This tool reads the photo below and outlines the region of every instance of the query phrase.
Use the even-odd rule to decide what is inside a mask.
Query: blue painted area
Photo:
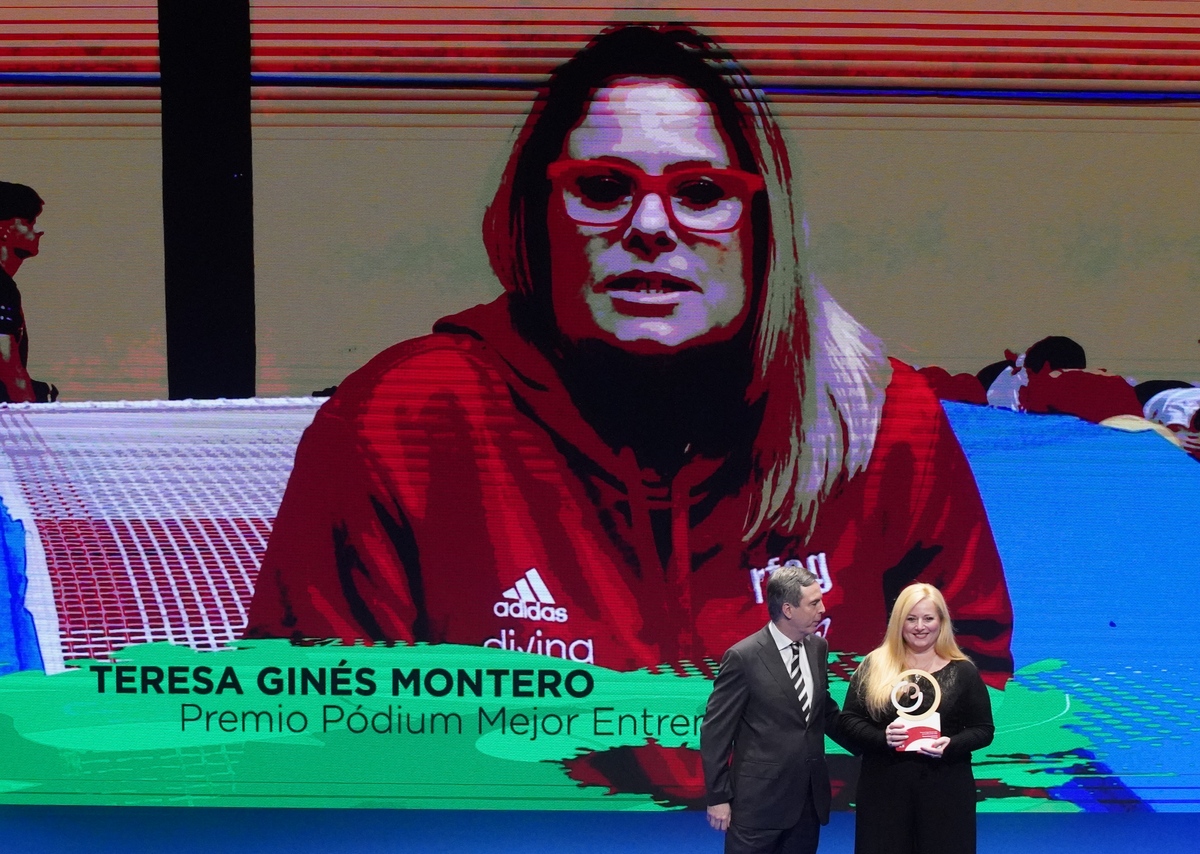
[[[1200,91],[1189,90],[1077,89],[944,86],[788,86],[761,86],[768,95],[804,95],[837,98],[912,98],[1079,103],[1191,103],[1200,101]],[[252,75],[251,86],[347,88],[462,89],[536,91],[543,85],[541,81],[514,79],[502,76],[470,76],[448,75],[438,78],[369,74],[350,74],[314,72],[289,74],[257,73]],[[112,72],[93,74],[77,72],[0,72],[0,84],[135,88],[160,87],[162,78],[156,73],[132,72]]]
[[[0,83],[5,84],[42,86],[43,85],[113,87],[149,87],[160,88],[162,78],[156,73],[121,73],[91,74],[70,72],[64,73],[24,72],[10,72],[0,74]]]
[[[709,828],[703,814],[696,812],[623,812],[619,813],[380,810],[326,810],[142,808],[28,808],[0,810],[0,836],[17,850],[71,854],[100,854],[104,852],[170,851],[174,854],[210,854],[227,851],[251,851],[261,854],[404,854],[449,854],[519,852],[526,854],[591,854],[620,851],[624,854],[658,854],[677,851],[720,854],[724,835]],[[853,816],[843,814],[822,836],[821,854],[852,851]]]
[[[945,407],[974,471],[1005,568],[1017,621],[1013,649],[1018,666],[1050,657],[1073,659],[1153,654],[1157,660],[1193,661],[1200,653],[1200,633],[1178,631],[1192,620],[1200,597],[1200,530],[1196,510],[1200,492],[1200,464],[1154,433],[1125,433],[1064,416],[1040,416],[962,404],[949,404]]]
[[[1200,599],[1200,524],[1197,520],[1197,499],[1200,495],[1200,464],[1154,433],[1125,433],[1064,416],[1032,415],[963,404],[946,404],[946,410],[974,471],[1006,571],[1015,619],[1013,650],[1017,668],[1051,658],[1067,662],[1062,669],[1038,677],[1097,710],[1079,729],[1096,748],[1096,759],[1120,777],[1126,787],[1159,811],[1200,810],[1200,783],[1192,779],[1200,763],[1200,736],[1195,709],[1200,709],[1200,634],[1192,629]],[[1115,791],[1080,788],[1062,795],[1087,810],[1114,803]]]
[[[25,594],[27,586],[24,525],[9,514],[7,507],[0,500],[0,604],[0,675],[22,670],[41,669],[43,665],[33,618],[25,606]]]
[[[769,95],[789,94],[798,95],[873,97],[881,98],[900,97],[1003,100],[1033,100],[1037,101],[1109,103],[1116,102],[1153,103],[1192,102],[1200,100],[1200,91],[1139,91],[1120,89],[1090,90],[1041,88],[1037,89],[1024,89],[1008,87],[929,87],[781,86],[764,86],[764,91]]]

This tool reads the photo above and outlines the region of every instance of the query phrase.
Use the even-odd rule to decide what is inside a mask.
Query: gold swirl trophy
[[[940,686],[931,673],[919,669],[912,669],[901,672],[892,690],[891,700],[897,711],[899,721],[905,725],[906,739],[896,750],[901,751],[918,751],[941,736],[939,708],[941,700]]]

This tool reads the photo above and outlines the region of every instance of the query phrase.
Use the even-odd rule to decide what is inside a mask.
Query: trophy
[[[896,751],[918,751],[941,736],[939,708],[941,699],[940,686],[931,673],[919,669],[902,671],[892,689],[891,700],[906,731],[905,741],[897,747]]]

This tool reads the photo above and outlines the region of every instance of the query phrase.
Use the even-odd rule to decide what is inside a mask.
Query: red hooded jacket
[[[581,417],[548,359],[514,330],[503,298],[440,321],[432,335],[394,345],[347,379],[318,413],[302,439],[252,600],[246,636],[446,642],[523,650],[623,670],[689,661],[704,667],[767,621],[765,569],[796,559],[821,578],[827,611],[824,633],[834,651],[865,653],[882,641],[889,600],[918,579],[939,586],[948,601],[959,641],[997,688],[1011,675],[1011,608],[1000,561],[971,470],[935,396],[913,370],[896,362],[870,464],[823,503],[807,540],[772,532],[743,542],[750,487],[729,481],[727,460],[693,457],[670,482],[640,467],[628,447],[614,453]],[[653,509],[669,511],[672,550],[664,567],[650,522]]]

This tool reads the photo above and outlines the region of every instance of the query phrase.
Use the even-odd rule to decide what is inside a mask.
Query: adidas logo
[[[496,616],[538,621],[563,623],[567,622],[568,616],[566,607],[555,607],[555,601],[536,568],[530,568],[517,580],[513,586],[502,593],[503,599],[495,603],[493,611]]]

